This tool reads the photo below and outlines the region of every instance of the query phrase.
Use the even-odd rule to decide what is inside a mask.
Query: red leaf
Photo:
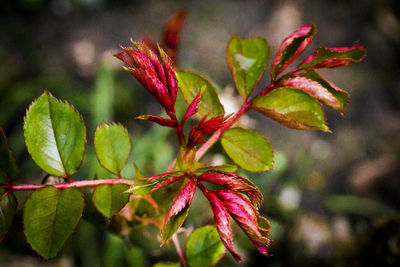
[[[178,127],[177,122],[173,120],[156,116],[150,115],[140,115],[142,116],[138,116],[137,119],[145,120],[149,120],[159,124],[163,126],[174,128]]]
[[[224,206],[231,216],[236,221],[252,242],[263,255],[268,255],[268,247],[270,242],[268,238],[263,235],[259,230],[258,223],[258,212],[249,201],[239,194],[232,191],[222,190],[215,190],[214,193],[222,202]]]
[[[163,34],[163,41],[167,50],[167,51],[171,58],[175,61],[176,59],[176,54],[179,43],[180,35],[187,13],[185,9],[183,9],[173,14],[168,20],[165,26]]]
[[[175,103],[177,95],[178,89],[178,84],[176,76],[173,68],[173,64],[171,60],[167,54],[159,47],[159,50],[162,62],[163,65],[166,73],[167,83],[169,91],[169,93],[172,103]]]
[[[121,47],[125,53],[123,57],[123,59],[117,56],[122,52],[116,54],[115,56],[120,59],[127,64],[132,67],[143,69],[153,72],[155,74],[156,72],[154,67],[149,59],[144,55],[131,47],[125,47],[121,46]]]
[[[223,126],[224,123],[229,119],[231,115],[225,116],[224,118],[224,114],[220,114],[220,115],[213,117],[206,121],[207,117],[208,116],[204,116],[198,124],[198,125],[194,126],[191,131],[189,136],[188,143],[188,148],[192,148],[193,147],[197,144],[205,142],[201,139],[205,136],[214,132]]]
[[[276,54],[271,67],[271,76],[273,79],[280,73],[285,70],[287,66],[295,60],[304,50],[308,46],[312,40],[317,31],[314,24],[306,24],[299,28],[286,38],[284,40],[280,46]]]
[[[320,47],[315,50],[313,54],[305,59],[298,67],[301,68],[330,68],[341,67],[349,65],[356,62],[360,62],[362,60],[366,57],[366,51],[365,47],[355,42],[352,47],[348,47],[330,48]]]
[[[186,218],[189,211],[192,200],[196,190],[197,184],[197,180],[192,179],[185,185],[171,206],[165,218],[163,227],[161,235],[162,235],[163,243],[167,242],[171,237],[180,227],[183,223]]]
[[[174,176],[179,173],[183,173],[181,171],[178,171],[174,172],[168,172],[161,174],[149,177],[142,178],[145,180],[153,180],[161,178],[167,176]]]
[[[313,72],[316,78],[320,78],[320,81],[314,80],[307,77],[302,77],[302,74],[282,81],[279,85],[284,86],[292,87],[300,89],[306,92],[313,97],[326,105],[338,111],[343,112],[348,98],[348,93],[326,80],[323,80],[322,76],[318,75],[317,73]],[[341,99],[344,98],[344,100]]]
[[[244,193],[248,196],[252,203],[254,203],[258,208],[262,205],[263,197],[256,185],[246,178],[242,176],[232,173],[220,171],[210,171],[206,172],[199,176],[199,180],[208,182],[216,184],[224,187],[231,190],[239,192]]]
[[[198,93],[191,103],[189,105],[187,109],[181,122],[181,125],[184,125],[185,121],[190,117],[194,115],[197,111],[198,105],[199,104],[201,100],[201,96],[203,92],[203,88],[205,88],[205,86],[203,86],[201,90]]]
[[[171,110],[171,103],[168,95],[167,94],[165,86],[162,83],[158,78],[156,73],[145,69],[135,68],[125,68],[127,67],[123,68],[126,70],[140,82],[160,104],[162,106],[167,110]]]
[[[172,68],[172,64],[166,55],[162,56],[164,67],[163,69],[156,54],[152,51],[143,43],[137,43],[132,41],[137,47],[139,51],[136,50],[131,47],[121,47],[123,50],[116,54],[115,56],[130,66],[131,67],[124,68],[133,75],[156,99],[165,109],[169,115],[175,114],[174,105],[175,105],[177,90],[177,81],[174,72]]]
[[[167,87],[165,75],[164,70],[161,64],[157,55],[147,46],[145,42],[136,42],[131,39],[131,41],[137,48],[137,49],[149,59],[155,68],[157,72],[159,78],[165,87]]]
[[[214,216],[214,220],[219,234],[222,242],[228,251],[229,251],[238,263],[241,259],[241,256],[234,250],[233,245],[232,234],[232,230],[230,224],[230,218],[228,213],[223,204],[213,192],[209,191],[203,187],[200,187],[205,195],[209,201],[213,211]]]
[[[168,180],[163,181],[156,185],[155,185],[151,191],[152,192],[154,192],[158,190],[163,188],[164,187],[173,183],[186,176],[185,174],[178,176],[174,176],[167,179]]]

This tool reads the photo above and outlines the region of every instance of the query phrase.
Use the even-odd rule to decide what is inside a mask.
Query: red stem
[[[174,235],[173,233],[172,240],[174,244],[178,255],[184,267],[187,267],[186,261],[182,250],[178,239],[176,233]]]
[[[183,145],[185,142],[185,137],[183,133],[183,126],[178,120],[175,114],[173,113],[169,113],[171,114],[167,114],[171,117],[171,119],[175,121],[178,126],[179,127],[174,128],[177,134],[180,144],[181,145]]]
[[[224,131],[231,127],[234,123],[238,121],[240,117],[248,111],[251,105],[251,100],[250,102],[246,102],[234,116],[230,119],[218,130],[203,144],[197,152],[196,155],[196,160],[199,160],[207,151],[212,145],[216,143],[216,142],[220,137]]]
[[[8,192],[23,190],[34,190],[42,188],[46,186],[53,186],[59,189],[63,189],[73,187],[81,188],[84,187],[89,187],[103,185],[122,184],[133,185],[135,181],[135,180],[126,179],[120,178],[109,178],[111,179],[91,180],[86,180],[55,184],[25,184],[13,185],[15,184],[0,185],[0,187],[2,187]]]

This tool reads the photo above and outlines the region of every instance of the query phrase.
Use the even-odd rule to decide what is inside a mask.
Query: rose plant
[[[144,224],[152,224],[160,228],[161,244],[173,241],[182,264],[186,266],[214,266],[225,253],[224,246],[237,262],[242,258],[234,248],[230,219],[232,218],[262,255],[269,255],[271,224],[258,212],[263,202],[263,194],[251,180],[236,173],[239,168],[252,172],[264,172],[273,167],[273,151],[267,140],[259,133],[235,126],[236,122],[251,109],[292,129],[329,131],[322,107],[324,105],[343,114],[349,101],[349,94],[319,74],[315,69],[342,67],[362,60],[366,55],[366,49],[357,42],[350,47],[331,48],[319,47],[290,71],[286,71],[289,66],[309,45],[317,31],[315,24],[306,24],[295,31],[283,41],[272,61],[269,84],[263,85],[259,92],[253,92],[267,68],[270,51],[269,45],[265,39],[257,37],[245,38],[234,36],[229,40],[226,50],[226,60],[237,90],[243,101],[241,108],[233,114],[226,114],[214,86],[203,77],[195,73],[182,70],[174,65],[180,30],[185,14],[182,10],[167,24],[163,48],[149,39],[144,42],[132,41],[133,47],[124,47],[114,56],[124,63],[124,69],[140,82],[162,107],[166,116],[142,115],[137,118],[150,121],[173,129],[177,137],[177,156],[164,173],[145,178],[136,167],[136,178],[121,176],[131,152],[131,141],[128,131],[120,124],[112,122],[99,124],[94,134],[94,145],[97,158],[101,166],[117,178],[101,179],[74,180],[73,176],[78,171],[85,153],[86,131],[82,116],[71,104],[58,100],[47,90],[31,104],[26,113],[23,129],[27,148],[32,158],[43,171],[52,176],[58,177],[59,182],[51,184],[17,184],[18,170],[12,151],[2,130],[0,136],[0,238],[4,236],[13,220],[18,205],[14,192],[21,190],[33,191],[24,205],[23,212],[24,233],[31,248],[45,260],[55,256],[77,226],[84,210],[85,202],[81,189],[87,187],[94,187],[92,201],[99,212],[116,223],[117,230],[129,231],[132,221]],[[175,235],[187,217],[196,191],[200,191],[209,201],[216,225],[197,228],[187,240],[184,254]],[[199,160],[218,140],[235,165],[207,166]],[[188,104],[184,115],[179,119],[174,106],[179,93]],[[186,122],[197,119],[197,123],[191,126]]]

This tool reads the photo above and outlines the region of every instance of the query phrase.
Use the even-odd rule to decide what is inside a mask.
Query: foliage
[[[260,37],[244,38],[233,36],[227,45],[226,60],[238,92],[243,99],[243,106],[235,114],[225,114],[214,85],[198,74],[177,69],[174,63],[180,30],[186,13],[182,11],[173,17],[166,27],[164,49],[149,40],[145,42],[132,42],[134,47],[123,47],[115,56],[126,64],[123,68],[140,82],[164,109],[166,117],[151,115],[140,115],[138,119],[151,121],[174,130],[178,141],[178,155],[165,173],[144,177],[137,168],[135,180],[122,175],[132,151],[132,144],[127,129],[116,123],[101,123],[94,133],[94,145],[98,162],[105,170],[118,177],[74,181],[71,176],[79,170],[84,155],[86,142],[86,131],[82,117],[72,105],[57,99],[46,91],[30,105],[25,117],[23,130],[28,151],[39,167],[48,174],[61,178],[61,182],[51,185],[39,184],[18,185],[14,183],[18,171],[10,148],[2,131],[0,137],[0,196],[0,233],[2,239],[14,216],[17,205],[13,192],[20,190],[35,190],[26,201],[23,212],[23,219],[26,239],[32,248],[45,260],[54,257],[77,226],[84,209],[85,201],[80,188],[94,187],[92,201],[97,210],[112,222],[109,226],[121,234],[125,231],[134,231],[134,226],[153,224],[160,230],[163,244],[173,240],[182,263],[192,266],[214,266],[224,254],[223,246],[231,253],[235,260],[240,261],[241,257],[234,249],[230,217],[234,220],[261,254],[268,255],[272,226],[260,213],[260,208],[263,203],[263,195],[254,183],[247,178],[236,173],[238,166],[248,171],[259,172],[271,169],[273,164],[273,151],[265,137],[258,133],[233,126],[251,108],[287,127],[295,129],[329,131],[322,107],[323,104],[343,114],[348,101],[348,94],[317,73],[314,69],[340,67],[361,61],[366,55],[365,48],[357,43],[351,47],[333,48],[320,47],[290,72],[284,73],[286,69],[309,45],[317,31],[315,25],[309,24],[302,26],[283,41],[272,62],[270,73],[271,81],[258,92],[253,91],[267,68],[270,51],[267,41]],[[181,250],[176,235],[188,216],[197,187],[209,202],[214,215],[215,227],[207,226],[196,229],[187,240],[185,256]],[[235,165],[205,166],[199,160],[218,140]],[[175,106],[179,91],[188,105],[182,118],[178,118]],[[186,123],[197,116],[201,118],[193,126]],[[180,263],[159,263],[155,266],[176,266]]]

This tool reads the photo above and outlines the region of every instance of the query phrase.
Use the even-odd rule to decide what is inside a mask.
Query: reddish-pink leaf
[[[150,115],[140,115],[142,116],[138,116],[137,119],[145,120],[149,120],[159,124],[163,126],[174,128],[178,127],[176,121],[169,119],[156,116]]]
[[[229,213],[232,217],[239,225],[259,251],[261,253],[266,256],[270,254],[268,254],[268,247],[270,242],[268,238],[263,235],[259,230],[258,223],[258,212],[250,202],[241,195],[232,191],[224,190],[217,190],[213,191],[217,197],[221,200],[224,206]]]
[[[151,191],[152,192],[154,192],[158,190],[163,188],[164,187],[173,183],[186,176],[185,174],[178,176],[174,176],[167,179],[168,180],[163,181],[156,185],[155,185]]]
[[[126,70],[140,82],[156,99],[160,104],[162,106],[168,110],[171,110],[172,105],[166,91],[166,88],[158,78],[156,73],[145,69],[135,68],[131,68],[125,67],[124,69]]]
[[[241,260],[241,256],[234,250],[233,245],[232,234],[232,230],[230,224],[230,218],[228,213],[223,204],[213,192],[209,191],[203,187],[201,187],[204,194],[209,201],[213,211],[215,224],[219,234],[222,242],[226,248],[238,262]]]
[[[348,101],[348,93],[334,85],[328,81],[323,79],[321,76],[311,70],[315,75],[311,76],[306,73],[304,77],[303,74],[297,75],[286,80],[282,80],[278,85],[283,86],[298,88],[306,92],[310,95],[324,104],[338,111],[343,112],[346,105]]]
[[[159,78],[165,87],[167,87],[165,75],[164,70],[161,64],[157,55],[147,46],[145,42],[136,42],[131,39],[131,42],[136,46],[139,51],[149,59],[155,68],[157,72]]]
[[[144,55],[131,47],[125,47],[121,46],[121,47],[125,53],[123,57],[121,58],[117,56],[121,53],[116,53],[116,57],[120,59],[127,64],[132,67],[143,69],[153,72],[155,74],[156,72],[154,67],[149,59]]]
[[[208,182],[216,184],[231,190],[246,194],[249,198],[256,206],[258,208],[262,205],[263,197],[256,185],[246,178],[242,176],[232,173],[220,171],[210,171],[206,172],[199,176],[199,180]]]
[[[176,99],[178,90],[178,82],[173,68],[173,64],[171,60],[167,54],[159,47],[159,50],[163,66],[165,70],[167,82],[170,98],[172,103],[175,104]]]
[[[191,148],[200,143],[204,143],[203,137],[214,132],[223,126],[223,124],[232,116],[230,115],[224,117],[224,113],[219,115],[211,118],[207,120],[207,116],[204,116],[197,125],[193,127],[190,133],[188,143],[188,148]]]
[[[163,41],[169,55],[175,62],[176,58],[176,54],[179,43],[180,35],[187,13],[185,9],[183,9],[173,14],[168,20],[165,26],[163,34]]]
[[[167,242],[172,236],[181,226],[186,218],[188,214],[192,200],[196,190],[197,184],[197,179],[192,179],[185,185],[173,203],[166,216],[164,221],[164,225],[161,232],[162,238],[163,243]]]
[[[130,66],[124,68],[133,75],[157,100],[165,109],[169,115],[175,114],[174,105],[175,105],[177,90],[177,81],[174,72],[172,68],[172,64],[166,55],[162,56],[164,67],[166,69],[163,69],[156,54],[152,51],[143,43],[136,43],[132,41],[140,51],[135,50],[131,47],[121,47],[123,50],[115,55],[118,58]]]
[[[203,91],[202,89],[206,87],[204,85],[203,87],[198,93],[191,103],[189,105],[182,119],[181,124],[182,125],[184,125],[185,121],[190,117],[194,115],[197,111],[198,105],[199,104],[201,100],[201,96]]]
[[[285,39],[280,46],[273,61],[271,68],[271,74],[272,80],[280,73],[285,70],[287,66],[295,60],[304,50],[308,46],[312,40],[317,31],[317,30],[314,24],[306,24],[301,27],[286,38]]]
[[[149,177],[142,178],[145,180],[153,180],[168,176],[177,176],[177,174],[181,174],[183,172],[179,171],[175,171],[177,172],[168,172],[161,174]]]
[[[355,42],[352,47],[348,47],[332,48],[321,47],[317,48],[313,54],[305,59],[297,68],[330,68],[341,67],[349,65],[356,62],[360,62],[362,60],[366,57],[366,51],[365,47]]]

